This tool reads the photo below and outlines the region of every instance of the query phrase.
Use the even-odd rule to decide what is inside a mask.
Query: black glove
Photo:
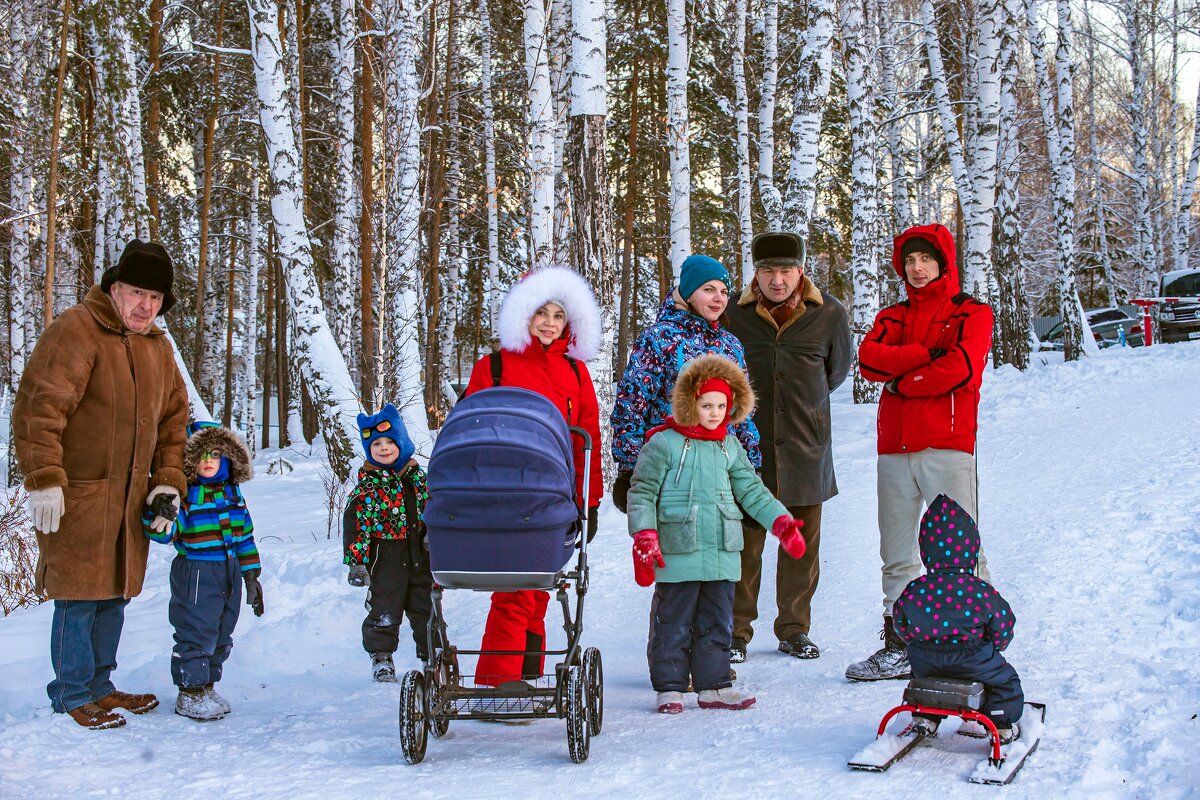
[[[899,394],[897,386],[900,378],[895,378],[886,383],[884,387],[888,392],[895,394]]]
[[[591,506],[588,511],[587,534],[587,542],[590,544],[596,535],[598,527],[598,506]]]
[[[370,585],[370,577],[369,572],[366,566],[362,564],[349,564],[348,582],[351,586],[362,587]]]
[[[946,355],[948,351],[944,349],[940,348],[933,348],[929,350],[930,356],[931,361],[936,360]]]
[[[177,507],[171,495],[166,493],[155,495],[154,501],[146,506],[144,510],[149,512],[148,517],[149,515],[152,519],[156,516],[160,516],[168,520],[173,521],[177,519]]]
[[[612,489],[612,498],[615,507],[623,513],[627,513],[627,498],[633,471],[619,470]]]
[[[263,591],[257,577],[260,573],[260,569],[256,568],[248,571],[243,574],[243,578],[245,585],[246,604],[251,606],[256,616],[262,617],[264,610]]]

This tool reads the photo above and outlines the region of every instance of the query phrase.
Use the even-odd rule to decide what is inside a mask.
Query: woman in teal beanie
[[[623,376],[617,387],[615,404],[609,420],[612,427],[612,454],[619,470],[613,489],[613,503],[624,512],[631,476],[648,430],[661,424],[671,412],[671,393],[683,365],[700,355],[714,353],[725,356],[746,371],[742,344],[721,323],[729,298],[731,282],[728,272],[721,262],[707,255],[693,254],[683,261],[677,286],[664,298],[655,323],[644,331],[636,340]],[[762,468],[758,432],[752,421],[746,420],[729,427],[743,445],[754,468]]]

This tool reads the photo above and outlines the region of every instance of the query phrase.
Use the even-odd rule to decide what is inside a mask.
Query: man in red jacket
[[[892,606],[909,582],[922,573],[917,542],[917,525],[926,505],[942,492],[960,504],[973,519],[978,519],[977,479],[975,449],[979,391],[992,339],[993,311],[960,289],[953,237],[946,227],[935,224],[910,228],[894,239],[893,266],[904,281],[908,299],[881,311],[859,347],[859,364],[863,377],[886,384],[878,409],[878,514],[884,602],[883,647],[865,660],[849,665],[845,676],[853,681],[910,677],[905,642],[892,630]],[[988,580],[986,561],[981,551],[976,575]]]

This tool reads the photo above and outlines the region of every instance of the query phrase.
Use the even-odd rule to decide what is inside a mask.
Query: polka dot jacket
[[[959,504],[945,495],[939,495],[931,504],[922,519],[918,539],[926,574],[910,582],[895,604],[893,620],[895,631],[910,645],[940,649],[970,649],[989,642],[1002,652],[1011,642],[1015,618],[1009,605],[994,587],[973,574],[978,562],[980,536],[975,522]]]

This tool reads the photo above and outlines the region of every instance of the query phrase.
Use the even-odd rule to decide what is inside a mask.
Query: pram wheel
[[[415,669],[405,674],[401,687],[399,717],[399,726],[402,751],[406,760],[412,764],[420,763],[425,756],[429,727],[429,720],[427,714],[425,683],[423,674]]]
[[[569,670],[565,697],[568,746],[571,759],[576,763],[582,763],[587,760],[590,750],[591,726],[588,719],[588,699],[587,682],[583,667],[573,665]]]
[[[589,727],[591,736],[596,736],[601,733],[603,721],[603,703],[604,699],[602,658],[599,649],[595,647],[589,647],[584,651],[582,661],[582,669],[587,682]]]
[[[436,739],[446,735],[450,721],[445,708],[440,715],[436,707],[443,693],[450,682],[450,671],[445,664],[444,651],[439,649],[429,664],[425,674],[426,692],[426,715],[429,720],[430,731]]]

